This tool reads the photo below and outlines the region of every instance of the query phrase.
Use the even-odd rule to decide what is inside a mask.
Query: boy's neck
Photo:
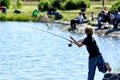
[[[92,37],[92,35],[87,35],[87,37]]]

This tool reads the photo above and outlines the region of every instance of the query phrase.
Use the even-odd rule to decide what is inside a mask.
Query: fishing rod
[[[70,48],[72,45],[73,41],[61,36],[51,32],[38,28],[33,27],[29,27],[31,28],[42,31],[43,32],[56,36],[62,39],[66,40],[70,42],[68,45]]]

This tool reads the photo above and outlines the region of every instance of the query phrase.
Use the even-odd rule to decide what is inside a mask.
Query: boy
[[[94,80],[94,78],[96,67],[98,67],[99,71],[103,72],[104,73],[108,71],[111,72],[112,69],[111,68],[108,62],[104,62],[104,60],[101,53],[100,52],[95,40],[92,36],[93,35],[93,31],[92,27],[87,27],[85,28],[85,32],[87,36],[87,37],[81,40],[77,41],[71,36],[69,37],[72,39],[73,43],[79,47],[83,47],[81,46],[86,45],[87,50],[89,54],[89,62],[88,66],[89,64],[88,68],[89,66],[88,70],[89,68],[88,75],[88,80]]]

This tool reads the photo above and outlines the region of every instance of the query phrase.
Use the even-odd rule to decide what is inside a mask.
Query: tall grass
[[[38,18],[33,18],[32,16],[23,14],[17,14],[9,15],[1,14],[0,19],[0,21],[38,21]]]
[[[1,16],[0,17],[0,21],[6,21],[7,19],[5,14],[0,14]]]
[[[35,8],[36,10],[36,6],[25,6],[22,8],[21,9],[24,13],[19,14],[15,14],[14,11],[16,9],[12,8],[8,9],[6,14],[4,14],[0,13],[0,21],[38,21],[39,19],[39,15],[37,18],[33,17],[32,18],[32,13],[34,10]]]

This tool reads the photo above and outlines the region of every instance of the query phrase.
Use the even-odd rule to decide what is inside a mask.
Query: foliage
[[[44,11],[49,10],[47,9],[51,6],[51,2],[48,0],[40,0],[40,2],[38,4],[38,8],[40,11]]]
[[[32,14],[35,8],[36,10],[37,6],[32,6],[34,5],[30,6],[32,5],[24,5],[21,10],[25,12],[26,13],[20,14],[14,14],[13,11],[16,10],[12,8],[8,9],[6,15],[2,16],[2,11],[1,13],[0,11],[0,21],[18,21],[16,20],[23,21],[38,21],[39,19],[39,17],[35,18],[32,17]],[[62,21],[63,20],[64,21],[68,21],[68,22],[72,19],[78,16],[78,12],[79,14],[80,10],[56,10],[61,13],[62,13],[63,17]],[[101,8],[94,8],[97,7],[101,7],[101,5],[95,5],[97,4],[93,5],[95,4],[91,5],[91,7],[87,9],[86,14],[86,15],[88,19],[91,18],[91,12],[94,12],[94,16],[96,20],[98,14],[101,10]],[[40,12],[40,14],[44,16],[45,14],[46,16],[46,11],[44,12]],[[95,24],[93,25],[97,24],[96,21],[91,22],[92,25]],[[106,7],[112,7],[110,5],[106,5]],[[1,18],[2,17],[2,20]]]
[[[18,9],[22,7],[23,3],[21,0],[17,0],[16,5],[16,6]]]
[[[66,0],[64,7],[66,10],[70,10],[77,9],[77,4],[75,0]]]
[[[6,21],[6,15],[4,14],[3,13],[0,17],[0,21]]]
[[[92,1],[102,1],[100,0],[89,0]]]
[[[80,3],[81,5],[82,0],[40,0],[39,4],[38,5],[38,9],[42,11],[46,11],[50,6],[51,5],[56,8],[60,10],[73,10],[74,9],[75,10],[80,8]],[[90,3],[89,0],[85,0],[85,2],[87,5],[87,7],[90,7]]]
[[[5,14],[7,15],[3,14],[0,14],[1,16],[0,17],[0,21],[38,21],[39,19],[39,17],[35,18],[27,14],[13,14],[9,15]]]
[[[112,7],[110,9],[111,12],[115,12],[113,11],[118,10],[120,11],[120,0],[117,0],[119,1],[112,5]]]
[[[90,1],[89,0],[85,0],[85,4],[86,2],[88,9],[90,6]]]
[[[11,0],[0,0],[0,6],[6,6],[8,9],[10,6]]]
[[[80,8],[80,3],[81,5],[82,0],[66,0],[64,3],[64,8],[67,10],[75,10]],[[88,8],[89,6],[90,8],[90,4],[89,0],[86,0],[84,1]]]
[[[59,9],[63,8],[61,6],[62,1],[60,0],[52,0],[54,1],[51,0],[52,6],[58,9]]]

